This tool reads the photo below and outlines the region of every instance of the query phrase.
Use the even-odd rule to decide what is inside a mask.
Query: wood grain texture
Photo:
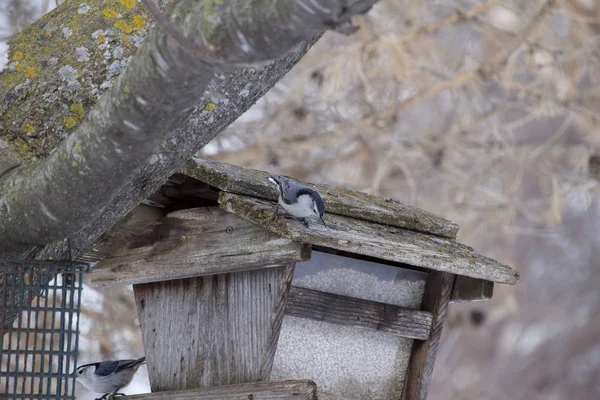
[[[431,272],[426,286],[422,309],[433,314],[433,320],[429,339],[425,341],[415,341],[413,347],[404,386],[403,400],[426,400],[428,388],[432,376],[437,352],[449,301],[452,291],[455,279],[455,275],[443,272]]]
[[[494,283],[490,281],[468,277],[462,276],[457,276],[454,285],[450,301],[452,303],[468,302],[491,299],[493,295]]]
[[[152,392],[253,382],[269,379],[285,308],[285,304],[294,268],[292,264],[282,267],[169,281],[133,285],[142,332]]]
[[[97,242],[93,245],[83,254],[77,257],[77,261],[88,262],[97,262],[101,261],[106,257],[116,253],[118,251],[134,238],[166,215],[166,211],[160,208],[143,205],[139,205],[127,214],[104,234],[99,238]]]
[[[515,284],[519,282],[519,274],[509,267],[487,257],[478,254],[471,248],[451,240],[421,233],[331,214],[325,216],[327,227],[317,221],[310,223],[308,228],[298,220],[292,219],[282,214],[273,219],[276,203],[230,193],[222,192],[219,199],[222,208],[249,220],[279,235],[296,241],[407,264],[419,267],[502,283]]]
[[[92,284],[96,286],[110,286],[153,282],[262,268],[310,259],[310,246],[280,237],[244,219],[215,207],[204,207],[173,212],[160,220],[138,235],[125,246],[95,266],[92,273]]]
[[[432,321],[432,313],[387,304],[364,300],[292,286],[285,311],[286,315],[322,321],[348,326],[389,333],[404,337],[423,340],[428,338]]]
[[[208,388],[161,392],[148,394],[134,395],[126,396],[130,400],[250,400],[317,400],[317,388],[314,382],[307,380],[297,380],[299,381],[266,382],[232,385],[212,387]]]
[[[457,224],[415,207],[408,206],[394,200],[381,198],[363,193],[326,185],[315,185],[305,182],[297,181],[316,190],[322,196],[328,213],[342,215],[411,230],[428,233],[444,237],[455,238],[459,228]],[[277,189],[266,179],[270,175],[265,172],[212,161],[195,157],[182,165],[181,172],[227,192],[256,197],[272,201],[276,201],[278,197]]]

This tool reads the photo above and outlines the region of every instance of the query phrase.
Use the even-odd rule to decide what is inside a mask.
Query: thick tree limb
[[[0,180],[0,254],[14,254],[18,244],[23,249],[34,244],[44,244],[67,237],[86,227],[94,227],[85,241],[90,242],[162,182],[183,158],[187,157],[211,139],[242,111],[236,110],[211,129],[204,128],[195,138],[191,130],[198,127],[203,111],[191,113],[215,72],[214,67],[202,62],[158,29],[150,31],[144,43],[125,71],[65,142],[41,162],[15,170]],[[269,61],[284,54],[301,42],[317,35],[325,28],[347,21],[352,15],[367,11],[375,0],[316,0],[309,3],[300,0],[272,1],[231,0],[219,2],[195,0],[181,0],[173,9],[171,21],[188,38],[203,46],[223,63],[233,66]],[[249,101],[238,101],[247,108],[261,93],[256,85],[252,92],[240,90],[240,96],[250,97]],[[272,79],[259,75],[263,87],[275,83],[278,78]],[[247,71],[236,76],[256,77],[256,71]],[[187,119],[185,132],[176,131]],[[272,67],[282,76],[282,68]],[[117,207],[113,213],[106,207]]]

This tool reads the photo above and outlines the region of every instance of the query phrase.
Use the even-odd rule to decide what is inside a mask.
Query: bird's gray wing
[[[136,365],[145,363],[145,358],[140,358],[142,359],[136,359],[120,360],[117,368],[117,372],[126,369],[135,367]]]
[[[298,192],[305,187],[287,179],[281,178],[282,196],[283,201],[287,204],[291,204],[297,202]]]
[[[120,364],[124,361],[104,361],[99,363],[95,372],[98,375],[103,376],[107,376],[116,373],[119,369]],[[123,360],[126,361],[136,361],[134,360]]]
[[[126,359],[128,360],[104,361],[99,363],[96,370],[96,374],[103,376],[107,376],[118,372],[125,369],[130,368],[138,364],[139,364],[144,360],[140,359]]]

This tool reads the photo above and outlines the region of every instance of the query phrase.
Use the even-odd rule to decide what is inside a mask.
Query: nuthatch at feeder
[[[83,365],[76,368],[71,377],[74,377],[88,389],[94,392],[105,394],[99,399],[105,399],[108,394],[108,399],[114,399],[115,395],[126,396],[118,391],[118,390],[128,385],[132,380],[134,375],[140,366],[146,363],[145,357],[137,359],[133,359],[109,361],[104,361]]]
[[[315,216],[319,217],[325,226],[327,227],[323,218],[325,210],[325,205],[319,193],[305,186],[298,184],[283,176],[276,177],[270,176],[269,181],[277,186],[279,191],[278,205],[274,215],[277,215],[280,206],[292,216],[303,220],[304,225],[309,226],[305,218]]]

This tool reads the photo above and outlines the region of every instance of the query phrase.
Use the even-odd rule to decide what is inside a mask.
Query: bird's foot
[[[279,208],[280,207],[278,203],[277,206],[273,215],[272,220],[276,220],[274,219],[276,218],[278,214]]]
[[[106,398],[109,394],[110,393],[107,393],[105,394],[101,397],[94,400],[105,400]]]

